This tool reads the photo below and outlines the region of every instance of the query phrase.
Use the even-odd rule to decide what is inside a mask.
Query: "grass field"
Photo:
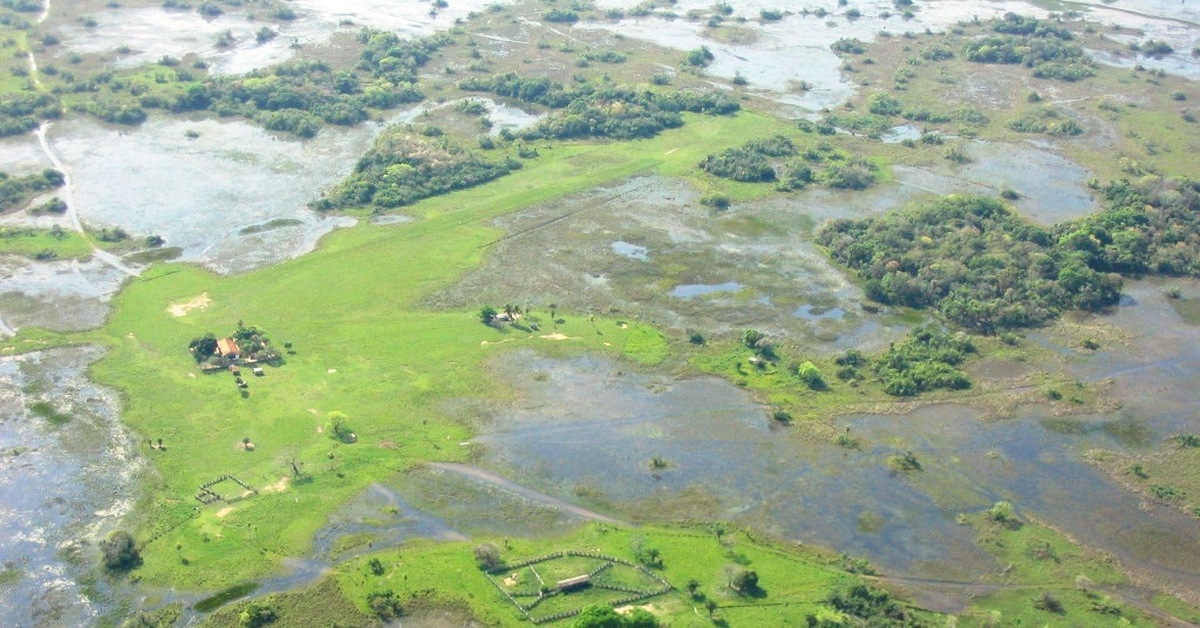
[[[830,613],[824,603],[830,590],[859,580],[841,570],[836,557],[795,546],[763,542],[742,531],[731,530],[720,537],[704,529],[643,528],[634,530],[594,523],[561,538],[505,540],[500,555],[507,563],[567,550],[593,552],[633,561],[635,545],[660,551],[662,566],[651,572],[672,584],[674,591],[637,603],[676,627],[712,626],[714,619],[733,625],[806,626],[806,616]],[[420,615],[420,609],[431,606],[461,608],[487,626],[518,626],[530,624],[477,566],[470,543],[413,542],[400,549],[381,552],[351,561],[318,587],[356,605],[362,625],[374,616],[366,601],[374,594],[390,592],[404,604],[407,613]],[[756,571],[762,589],[751,595],[738,594],[728,586],[728,573],[735,567]],[[305,625],[293,602],[278,596],[264,601],[278,611],[282,626]],[[559,608],[578,608],[591,602],[596,593],[585,591],[557,596]],[[234,626],[242,603],[216,613],[209,622],[213,626]],[[529,572],[528,568],[501,571],[492,577],[499,581]],[[555,575],[554,560],[536,565],[545,579]],[[715,603],[711,618],[705,605],[708,601]],[[560,565],[570,572],[572,557]],[[329,605],[329,609],[344,609],[340,601]],[[688,590],[694,580],[695,594]],[[350,619],[340,610],[343,621]]]
[[[441,410],[445,401],[460,398],[503,399],[506,393],[482,376],[482,363],[500,351],[527,346],[610,352],[640,363],[657,364],[667,356],[667,343],[659,333],[635,322],[620,328],[613,319],[558,312],[567,320],[556,328],[568,340],[554,340],[509,329],[502,331],[481,324],[476,311],[428,312],[413,306],[422,296],[444,286],[481,262],[485,246],[500,235],[486,220],[517,208],[652,168],[681,169],[762,119],[746,113],[733,118],[690,118],[686,127],[649,141],[554,148],[516,174],[487,186],[446,196],[411,208],[419,222],[391,227],[364,225],[331,234],[317,252],[296,260],[241,276],[221,277],[187,265],[158,265],[128,285],[114,301],[114,312],[104,330],[86,337],[103,337],[113,350],[92,369],[95,378],[124,392],[124,419],[142,439],[157,476],[141,500],[139,538],[145,545],[142,578],[192,589],[215,589],[272,571],[280,557],[301,554],[329,513],[372,481],[424,461],[462,461],[468,452],[457,444],[469,436],[467,430]],[[188,341],[207,332],[229,335],[240,321],[264,329],[277,347],[294,344],[285,364],[249,381],[244,397],[228,373],[201,374],[187,350]],[[260,493],[231,505],[202,506],[194,497],[201,484],[231,474]],[[344,445],[324,432],[329,412],[344,412],[358,442]],[[167,309],[202,295],[209,303],[177,317]],[[549,317],[535,302],[531,318]],[[242,447],[244,437],[255,443],[253,452]],[[304,472],[294,478],[293,460]]]

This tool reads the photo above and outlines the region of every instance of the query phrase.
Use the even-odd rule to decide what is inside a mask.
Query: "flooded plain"
[[[96,544],[132,510],[142,465],[131,437],[118,420],[118,395],[86,380],[85,368],[101,356],[99,349],[56,349],[0,359],[0,533],[6,541],[0,545],[0,624],[11,626],[91,625],[106,608],[112,584],[89,575],[98,555]]]
[[[1196,429],[1194,391],[1200,387],[1200,338],[1162,295],[1167,282],[1131,282],[1121,308],[1083,323],[1120,328],[1130,338],[1088,354],[1072,350],[1045,331],[1030,336],[1066,354],[1068,371],[1084,382],[1109,382],[1122,407],[1116,414],[1061,418],[1038,406],[1023,407],[1009,420],[987,421],[972,407],[939,404],[903,416],[855,415],[837,420],[863,443],[859,450],[795,439],[739,388],[721,380],[638,374],[604,358],[549,358],[528,351],[506,356],[506,367],[540,375],[514,379],[522,400],[481,417],[478,468],[426,467],[377,484],[341,510],[317,537],[311,559],[292,561],[292,574],[263,582],[262,592],[287,589],[320,576],[334,561],[416,537],[456,540],[476,535],[554,534],[595,516],[635,521],[721,519],[752,525],[790,539],[868,557],[888,573],[961,582],[999,569],[955,518],[1003,499],[1089,545],[1107,550],[1138,572],[1200,592],[1200,548],[1194,519],[1126,491],[1082,459],[1088,449],[1142,452],[1173,432]],[[826,352],[884,346],[909,326],[894,315],[865,313],[860,292],[811,245],[811,230],[825,218],[868,215],[939,193],[1018,191],[1017,208],[1036,221],[1051,225],[1093,211],[1084,169],[1040,147],[969,143],[974,162],[958,169],[896,167],[896,182],[854,195],[817,189],[716,214],[699,206],[699,193],[683,182],[645,176],[498,220],[513,236],[488,248],[486,265],[426,303],[436,307],[474,307],[482,301],[544,304],[548,294],[565,310],[625,312],[664,327],[733,333],[751,325]],[[282,140],[245,122],[153,118],[138,129],[118,129],[84,119],[54,124],[50,142],[73,175],[79,215],[89,224],[164,236],[181,258],[228,274],[265,266],[311,250],[322,235],[350,220],[318,216],[304,205],[343,176],[381,128],[328,129],[313,141]],[[65,349],[0,359],[0,534],[0,623],[7,625],[82,625],[96,622],[110,601],[110,584],[87,577],[96,543],[128,512],[142,464],[119,422],[117,396],[86,381],[83,371],[99,355],[96,349]],[[765,0],[737,3],[739,16],[713,32],[686,12],[711,10],[708,0],[681,0],[671,8],[679,17],[652,16],[576,25],[683,51],[707,45],[717,56],[705,72],[720,79],[745,78],[754,94],[782,103],[798,116],[843,104],[856,90],[829,47],[835,40],[943,29],[956,22],[1013,12],[1044,17],[1047,12],[1028,3],[927,0],[907,19],[884,0],[857,2],[858,19],[830,0],[772,23],[758,20],[759,11],[779,5]],[[417,37],[442,30],[495,1],[465,0],[433,12],[425,2],[293,0],[300,19],[271,25],[281,36],[259,45],[252,34],[265,23],[234,11],[212,20],[156,7],[103,11],[95,28],[60,25],[65,52],[113,55],[116,67],[133,67],[162,57],[196,55],[225,75],[265,67],[367,24]],[[99,326],[125,275],[100,261],[39,263],[0,258],[0,330],[34,325],[63,331]],[[1180,52],[1161,58],[1098,52],[1102,63],[1145,66],[1200,79],[1200,67],[1186,53],[1200,42],[1200,9],[1166,0],[1065,2],[1101,24],[1139,29],[1107,34],[1123,45],[1151,37],[1168,41]],[[24,137],[0,140],[0,160],[11,173],[32,172],[52,165],[35,143]],[[486,100],[493,133],[536,123],[537,115]],[[886,464],[889,455],[912,450],[926,470],[899,475]],[[599,0],[599,7],[631,9],[634,0]],[[399,113],[392,122],[412,122],[425,108]],[[217,50],[214,40],[227,30],[235,45]],[[914,136],[914,129],[898,129],[894,141]]]
[[[958,514],[982,511],[1001,498],[1013,501],[1021,512],[1060,528],[1087,546],[1105,548],[1136,572],[1200,591],[1200,546],[1194,517],[1169,507],[1146,504],[1083,460],[1083,452],[1097,448],[1136,452],[1182,426],[1177,416],[1144,419],[1147,442],[1129,441],[1112,423],[1131,420],[1124,415],[1057,418],[1037,406],[1021,408],[1013,419],[985,421],[980,411],[960,405],[931,405],[906,415],[851,415],[838,420],[862,445],[854,449],[794,438],[769,420],[766,410],[732,384],[712,378],[676,378],[635,373],[603,358],[557,359],[526,351],[505,357],[505,372],[535,373],[536,377],[514,378],[521,402],[496,411],[474,444],[481,448],[480,467],[539,491],[637,521],[729,519],[795,540],[867,557],[889,575],[968,582],[1001,569],[977,546],[974,530],[955,521]],[[888,465],[888,457],[911,450],[923,464],[920,472],[898,473]],[[1064,421],[1084,429],[1063,429]]]
[[[260,128],[241,121],[152,119],[136,129],[118,129],[86,119],[56,124],[50,131],[51,146],[73,175],[78,216],[92,227],[119,226],[132,233],[163,236],[168,246],[181,248],[180,260],[197,262],[224,273],[239,272],[278,262],[311,250],[320,236],[339,226],[353,224],[353,219],[323,216],[307,209],[307,203],[345,176],[354,160],[368,148],[379,128],[372,123],[349,129],[331,129],[310,141],[281,139]],[[188,131],[199,134],[189,139]]]
[[[524,210],[496,221],[510,235],[491,246],[487,262],[451,287],[425,300],[433,307],[470,307],[480,302],[514,302],[542,307],[554,302],[565,310],[601,312],[616,311],[680,331],[691,329],[709,333],[739,333],[749,327],[797,340],[816,341],[816,351],[831,351],[886,342],[902,335],[908,326],[889,314],[870,316],[861,308],[862,293],[841,274],[811,242],[811,231],[824,210],[846,212],[840,201],[858,203],[857,194],[831,195],[816,189],[793,198],[739,206],[717,214],[699,204],[699,193],[685,181],[654,176],[645,176]],[[796,316],[803,307],[819,313],[837,309],[838,316]],[[880,198],[867,191],[861,203],[868,207]],[[522,273],[510,272],[514,263],[521,264]]]

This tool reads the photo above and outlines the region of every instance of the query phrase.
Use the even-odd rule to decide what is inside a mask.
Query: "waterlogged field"
[[[1152,0],[1072,3],[1063,23],[1096,61],[1082,80],[1036,79],[1027,66],[974,64],[962,52],[1009,10],[1060,25],[1052,10],[1019,2],[818,2],[802,9],[765,3],[559,3],[255,1],[166,10],[156,2],[84,2],[39,13],[4,9],[2,48],[15,59],[0,94],[56,97],[66,109],[8,122],[42,130],[0,141],[0,169],[14,177],[59,168],[66,183],[0,215],[0,332],[3,336],[0,510],[0,623],[23,626],[76,624],[369,625],[398,616],[416,626],[513,625],[618,600],[675,626],[854,625],[868,621],[974,625],[1168,625],[1200,618],[1195,422],[1195,280],[1127,280],[1119,306],[1021,332],[976,337],[962,372],[970,386],[899,400],[866,365],[844,370],[848,349],[880,357],[924,324],[943,325],[934,311],[873,302],[871,286],[829,259],[815,235],[830,219],[879,217],[950,194],[1001,196],[1025,219],[1048,228],[1101,211],[1103,184],[1124,176],[1144,185],[1196,173],[1195,10]],[[617,93],[561,110],[530,82],[510,95],[479,87],[504,72],[595,89],[730,94],[742,110],[726,116],[687,113],[665,127],[649,112],[635,140],[620,126],[582,138],[535,134],[583,111],[605,124],[645,104]],[[187,346],[207,332],[225,337],[244,325],[261,329],[282,354],[258,376],[200,369]],[[431,180],[464,155],[506,167],[504,176],[399,207],[379,199],[422,166]],[[776,182],[725,179],[713,156],[782,137],[795,148],[767,161]],[[132,531],[137,565],[127,572],[96,567],[110,531]],[[362,27],[398,32],[384,63],[359,54],[382,41]],[[558,592],[553,583],[599,567],[591,589]],[[352,111],[353,96],[379,100],[381,86],[409,99]],[[328,83],[337,103],[296,108]],[[417,53],[405,45],[435,33],[448,39]],[[204,102],[252,70],[223,105]],[[53,197],[69,204],[58,214],[32,210]],[[399,136],[411,154],[387,163]],[[262,94],[299,76],[302,89]]]

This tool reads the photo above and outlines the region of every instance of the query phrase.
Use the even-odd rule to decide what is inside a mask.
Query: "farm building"
[[[217,355],[231,359],[237,359],[240,355],[241,351],[235,339],[231,338],[222,338],[217,341]]]

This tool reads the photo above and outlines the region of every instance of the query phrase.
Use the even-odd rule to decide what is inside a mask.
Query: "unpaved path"
[[[583,518],[619,525],[626,525],[622,522],[604,515],[569,503],[520,485],[476,467],[460,464],[435,462],[427,464],[431,468],[438,469],[481,481],[506,490],[536,502],[544,504]]]

